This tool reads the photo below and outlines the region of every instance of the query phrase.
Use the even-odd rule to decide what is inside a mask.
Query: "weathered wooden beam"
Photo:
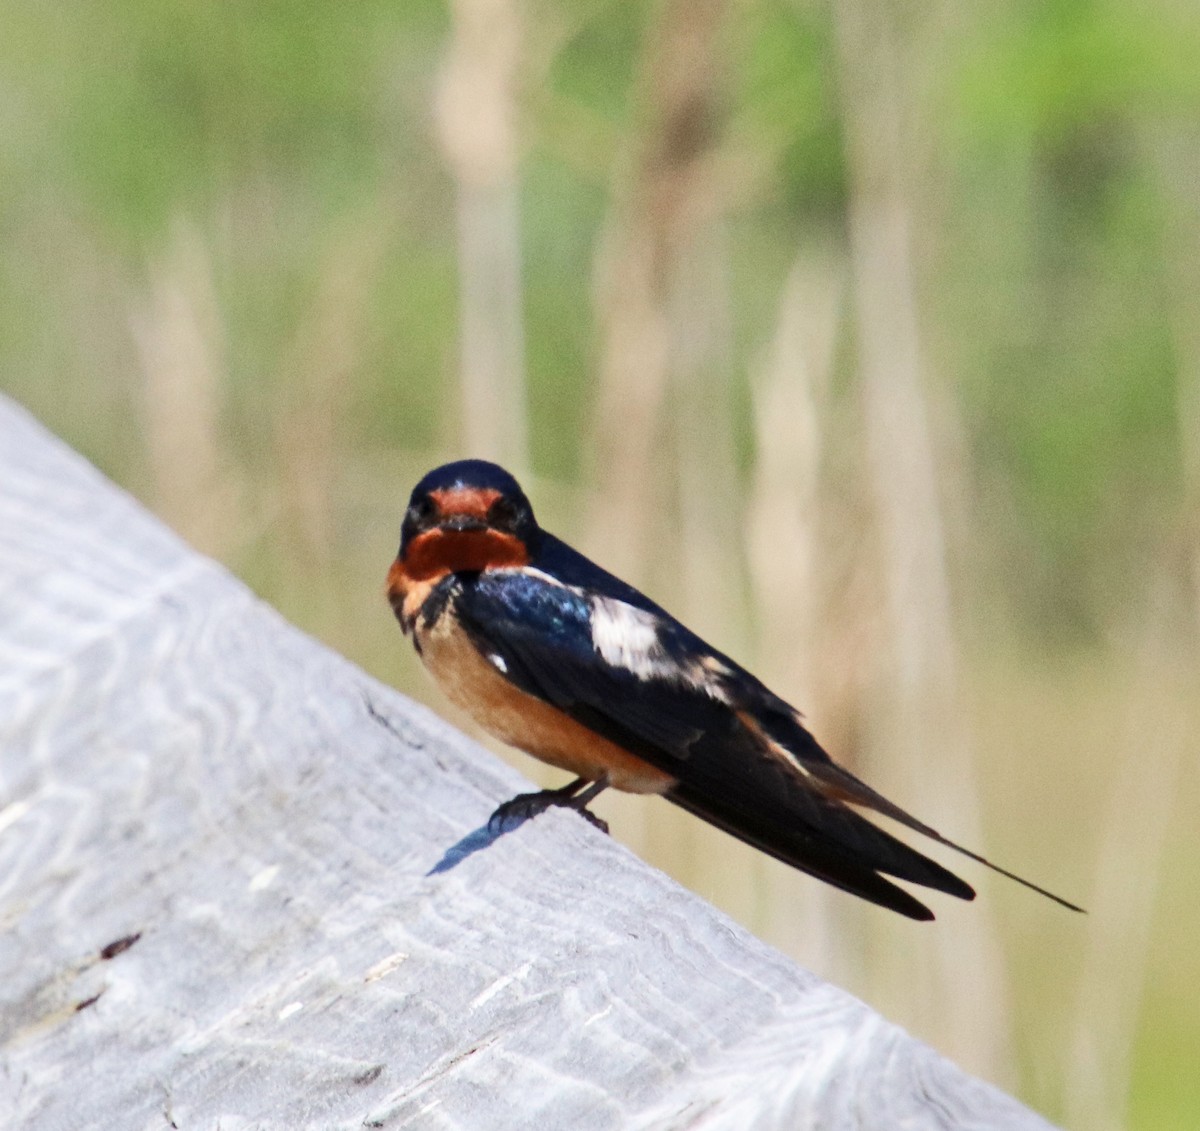
[[[453,729],[290,627],[221,568],[195,553],[15,406],[0,400],[0,1126],[67,1129],[542,1128],[547,1130],[619,1128],[1046,1128],[1042,1119],[962,1072],[840,990],[823,984],[568,812],[554,811],[494,840],[482,828],[495,804],[522,786],[513,773]]]

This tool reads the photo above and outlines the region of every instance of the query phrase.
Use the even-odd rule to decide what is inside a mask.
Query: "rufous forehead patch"
[[[501,496],[501,492],[493,488],[458,487],[449,489],[441,489],[430,492],[430,496],[437,505],[442,516],[459,515],[466,515],[482,519],[486,517],[491,506]]]

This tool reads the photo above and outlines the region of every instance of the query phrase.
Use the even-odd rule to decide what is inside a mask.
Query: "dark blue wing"
[[[707,656],[719,662],[736,682],[741,706],[754,711],[759,721],[772,738],[806,761],[834,765],[828,755],[803,725],[799,713],[738,664],[703,641],[642,592],[602,568],[566,543],[546,532],[541,532],[537,558],[538,567],[567,586],[587,594],[597,594],[624,602],[662,618],[665,643],[681,661]],[[556,599],[572,602],[577,643],[585,653],[591,649],[590,627],[586,622],[589,603],[580,594]]]
[[[763,736],[782,742],[775,732],[786,732],[792,743],[803,742],[802,757],[833,765],[788,705],[645,598],[633,607],[653,616],[655,662],[622,666],[599,655],[593,631],[596,590],[554,583],[522,570],[498,570],[463,579],[454,599],[455,616],[482,652],[501,658],[507,679],[677,779],[668,797],[744,840],[831,883],[918,918],[930,917],[926,908],[876,874],[877,870],[969,899],[975,893],[961,880],[820,790]],[[608,588],[599,595],[620,601],[619,590]]]
[[[552,584],[520,571],[487,571],[463,586],[455,599],[455,612],[465,631],[483,651],[503,658],[506,677],[523,690],[553,705],[604,736],[655,765],[674,773],[677,762],[687,759],[694,742],[708,730],[725,724],[727,712],[702,697],[677,694],[666,681],[642,681],[632,671],[604,663],[596,652],[592,636],[590,599],[573,587]]]

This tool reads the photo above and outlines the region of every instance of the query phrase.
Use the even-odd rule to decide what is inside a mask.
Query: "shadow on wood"
[[[16,407],[0,400],[0,1107],[5,1128],[346,1128],[732,1128],[1045,1128],[1043,1121],[759,942],[571,813],[555,810],[493,838],[486,817],[522,784],[512,772],[451,728],[290,627],[223,570],[193,552]]]

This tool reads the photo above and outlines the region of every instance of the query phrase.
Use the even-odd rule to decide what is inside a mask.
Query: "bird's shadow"
[[[498,821],[491,817],[480,827],[472,831],[446,850],[441,859],[426,873],[427,877],[448,872],[476,853],[488,848],[501,837],[518,829],[533,816],[510,816]]]

